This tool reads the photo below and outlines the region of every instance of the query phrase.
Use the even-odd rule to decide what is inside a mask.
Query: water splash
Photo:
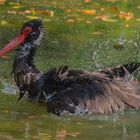
[[[3,88],[1,89],[3,93],[8,94],[12,94],[13,95],[17,94],[17,90],[16,86],[4,79],[0,80],[2,81],[2,84]]]

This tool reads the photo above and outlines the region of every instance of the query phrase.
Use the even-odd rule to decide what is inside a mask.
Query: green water
[[[33,0],[35,1],[28,0],[0,0],[0,48],[20,32],[20,26],[26,21],[35,18],[40,18],[42,19],[47,31],[46,37],[38,51],[35,60],[36,64],[40,69],[45,71],[54,66],[59,66],[63,64],[68,65],[72,68],[90,70],[97,70],[118,65],[119,64],[133,62],[140,62],[140,40],[139,42],[140,34],[140,0],[68,0]],[[28,140],[32,139],[43,140],[62,140],[66,139],[71,140],[113,140],[140,140],[140,111],[131,110],[108,115],[84,116],[62,116],[60,117],[47,113],[45,105],[40,105],[26,101],[25,99],[17,103],[18,90],[14,82],[13,75],[9,75],[12,69],[12,63],[16,52],[12,51],[11,53],[7,54],[8,58],[0,58],[0,140],[10,140],[23,139]]]

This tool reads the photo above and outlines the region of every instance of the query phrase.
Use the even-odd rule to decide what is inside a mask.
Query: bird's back
[[[139,84],[135,81],[126,79],[122,76],[115,78],[110,77],[108,74],[101,72],[97,73],[91,72],[93,73],[83,72],[77,72],[78,73],[77,75],[75,71],[71,70],[66,72],[68,73],[65,76],[66,80],[63,80],[69,85],[63,89],[55,92],[57,93],[47,101],[47,105],[48,111],[56,114],[60,114],[66,112],[73,113],[71,114],[76,114],[83,113],[81,114],[90,113],[110,113],[115,112],[121,110],[125,110],[128,108],[140,108],[140,95],[136,85]],[[67,75],[72,75],[73,72],[75,74],[74,79],[72,79]]]

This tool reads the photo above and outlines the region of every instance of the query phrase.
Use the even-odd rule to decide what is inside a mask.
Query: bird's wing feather
[[[64,112],[62,111],[67,111],[71,113],[75,113],[78,111],[84,113],[87,109],[88,111],[86,112],[97,113],[108,113],[115,112],[119,110],[124,110],[128,108],[140,108],[140,95],[137,91],[135,87],[131,87],[131,82],[120,81],[114,80],[109,79],[109,78],[97,76],[95,75],[94,79],[95,78],[93,82],[89,83],[80,84],[76,84],[67,89],[64,90],[59,93],[58,93],[49,100],[47,104],[48,106],[48,111],[54,113],[58,114]]]

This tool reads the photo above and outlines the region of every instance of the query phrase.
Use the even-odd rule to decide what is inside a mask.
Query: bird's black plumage
[[[98,72],[89,72],[81,70],[74,70],[70,69],[66,66],[62,66],[59,68],[51,68],[48,72],[44,73],[37,69],[34,64],[33,57],[37,48],[40,43],[42,38],[44,35],[44,28],[41,22],[37,20],[33,20],[24,24],[22,30],[27,26],[33,27],[33,30],[27,38],[25,42],[21,44],[21,48],[17,54],[14,62],[13,69],[15,80],[20,91],[19,99],[21,99],[25,94],[28,99],[37,101],[42,101],[46,102],[48,112],[59,114],[66,112],[74,114],[97,113],[110,113],[115,112],[121,110],[125,110],[129,108],[136,108],[136,109],[140,108],[140,94],[138,90],[137,91],[138,82],[133,80],[130,75],[140,66],[140,63],[135,63],[120,65],[114,68],[105,70]]]

